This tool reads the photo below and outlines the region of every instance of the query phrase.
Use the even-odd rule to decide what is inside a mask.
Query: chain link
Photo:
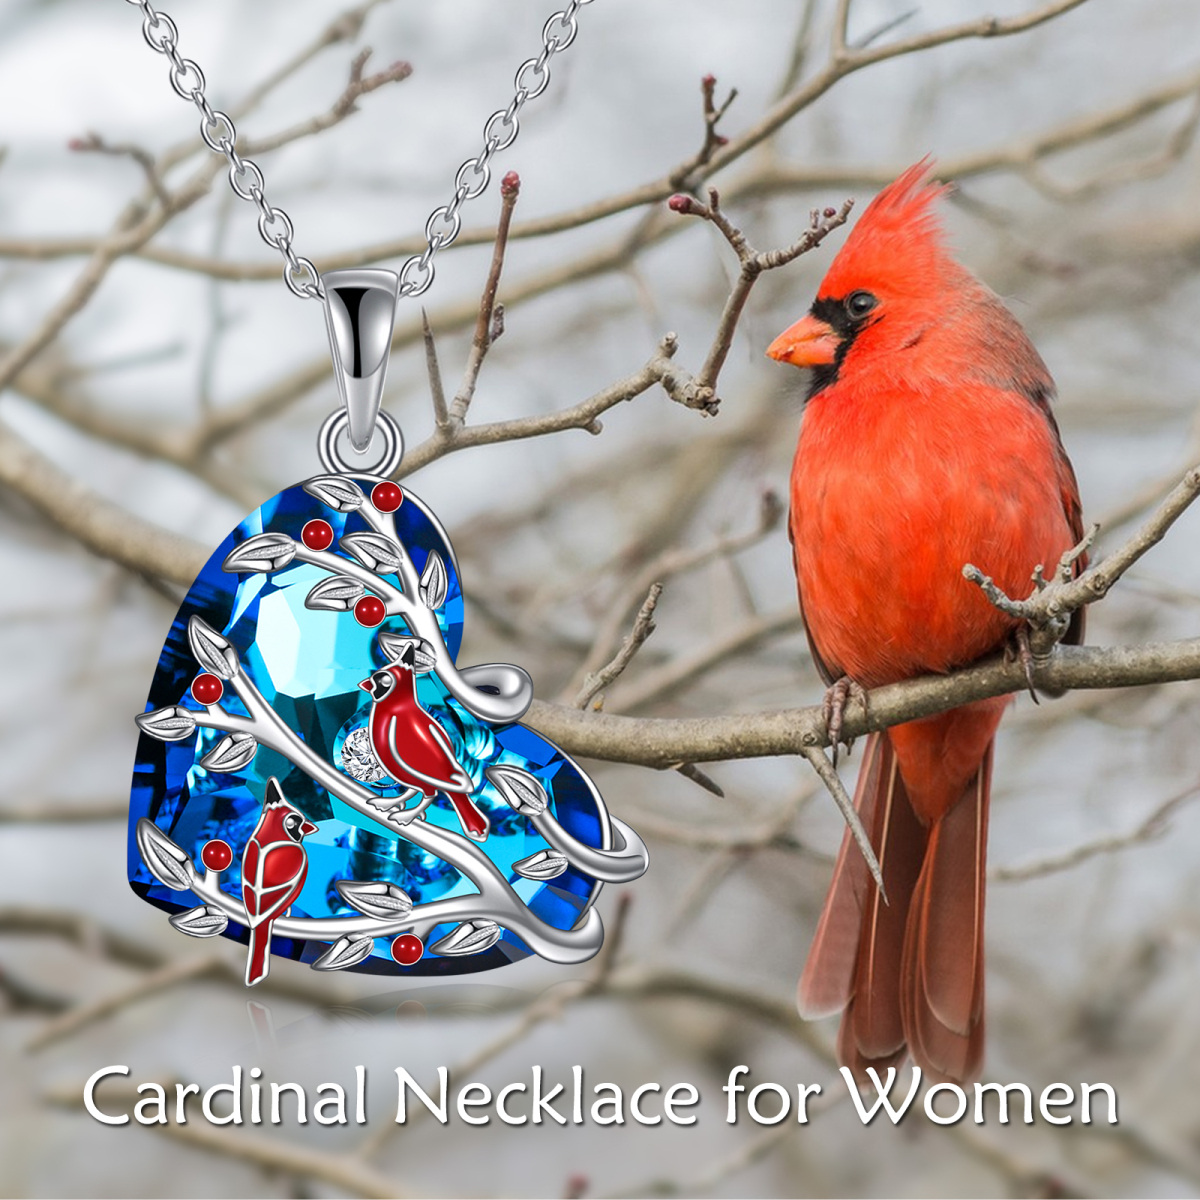
[[[170,60],[169,80],[175,93],[194,104],[201,116],[200,134],[206,145],[229,161],[228,183],[239,198],[255,203],[259,210],[258,227],[262,240],[285,257],[283,279],[297,297],[324,300],[324,291],[319,274],[310,259],[298,257],[293,248],[293,224],[285,211],[267,203],[263,173],[254,161],[242,158],[236,148],[236,128],[230,116],[212,108],[205,94],[206,81],[200,66],[178,52],[178,30],[170,16],[153,8],[151,0],[125,0],[143,13],[143,37],[150,47]],[[550,82],[549,59],[572,44],[578,32],[578,10],[593,0],[570,0],[563,10],[552,15],[543,26],[541,53],[523,62],[515,74],[513,98],[507,107],[492,114],[483,127],[484,145],[480,154],[463,162],[455,176],[455,189],[449,202],[431,212],[425,227],[426,248],[406,260],[399,270],[399,296],[419,296],[431,286],[435,273],[432,260],[439,250],[453,243],[461,229],[462,204],[481,195],[490,182],[492,157],[512,144],[519,132],[519,114],[526,102],[541,95]]]

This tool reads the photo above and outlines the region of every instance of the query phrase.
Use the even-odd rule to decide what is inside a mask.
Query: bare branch
[[[585,709],[594,698],[619,677],[655,628],[653,615],[663,590],[662,582],[655,582],[651,586],[631,629],[616,656],[601,670],[588,674],[575,698],[575,708]]]
[[[1174,523],[1200,495],[1200,467],[1193,467],[1171,492],[1148,522],[1117,550],[1073,579],[1069,578],[1069,567],[1090,544],[1090,536],[1066,555],[1053,582],[1046,583],[1038,578],[1041,567],[1035,573],[1035,591],[1027,600],[1016,601],[1007,596],[979,569],[969,564],[963,568],[964,577],[980,586],[991,603],[1015,619],[1028,622],[1033,631],[1031,636],[1035,659],[1048,653],[1050,648],[1064,633],[1072,613],[1104,597],[1125,572],[1164,537]]]
[[[479,312],[463,382],[451,406],[449,420],[451,431],[461,428],[473,397],[483,360],[497,335],[493,331],[493,318],[496,312],[496,297],[505,256],[512,216],[520,191],[520,180],[516,172],[509,171],[500,183],[501,209],[491,263],[481,298]]]

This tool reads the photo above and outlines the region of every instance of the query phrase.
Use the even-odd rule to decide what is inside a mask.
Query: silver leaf
[[[414,653],[414,671],[418,674],[425,674],[435,669],[438,661],[435,649],[429,641],[385,631],[381,631],[378,637],[379,645],[388,662],[397,662],[411,645]]]
[[[534,880],[547,880],[556,878],[565,872],[569,864],[567,859],[563,856],[544,849],[514,864],[512,869],[522,877]]]
[[[417,674],[425,674],[435,669],[437,665],[437,657],[434,648],[430,642],[422,639],[417,644],[414,650],[414,669]]]
[[[199,765],[207,770],[228,773],[239,771],[253,761],[259,744],[253,735],[245,732],[235,732],[225,736],[201,759]]]
[[[226,638],[214,630],[198,616],[194,615],[189,618],[188,627],[189,644],[193,654],[202,669],[227,682],[240,672],[240,665],[236,651]]]
[[[365,502],[365,496],[359,485],[352,480],[339,476],[324,476],[311,479],[303,484],[304,490],[331,508],[344,513],[356,511]]]
[[[252,536],[229,553],[222,564],[223,570],[230,573],[247,572],[267,572],[279,570],[291,563],[296,551],[296,544],[293,538],[284,533],[269,531]]]
[[[381,631],[378,636],[379,646],[388,662],[398,661],[408,647],[414,644],[414,639],[408,636],[386,631]]]
[[[305,607],[312,610],[347,611],[365,594],[365,588],[361,583],[347,576],[335,575],[324,579],[314,586],[306,598]]]
[[[366,916],[383,919],[403,919],[409,916],[414,906],[410,896],[396,885],[381,881],[365,882],[346,880],[336,880],[335,886],[342,900]]]
[[[228,917],[218,909],[208,905],[202,905],[187,911],[175,914],[169,917],[169,923],[177,930],[190,936],[203,938],[216,936],[224,932],[228,924]]]
[[[381,575],[389,574],[395,572],[401,564],[400,550],[392,540],[381,534],[370,532],[358,532],[346,535],[340,539],[339,546],[368,568]]]
[[[520,768],[503,763],[485,768],[485,776],[497,789],[509,805],[523,815],[534,816],[542,814],[548,806],[549,800],[544,788],[534,776]]]
[[[190,711],[181,707],[171,706],[136,715],[134,719],[138,727],[146,734],[162,741],[179,741],[191,735],[197,726],[194,717]]]
[[[438,609],[445,600],[448,584],[447,574],[442,558],[435,550],[431,550],[420,580],[420,596],[427,609]]]
[[[458,956],[482,952],[494,945],[500,938],[502,931],[498,924],[489,920],[475,919],[463,922],[430,949],[433,953],[445,956]]]
[[[147,818],[141,818],[135,830],[140,853],[150,871],[161,883],[175,891],[186,891],[191,889],[191,881],[187,869],[190,859],[182,849]]]
[[[373,951],[373,937],[366,936],[353,939],[343,936],[311,964],[314,970],[323,971],[332,971],[351,967],[362,961]]]

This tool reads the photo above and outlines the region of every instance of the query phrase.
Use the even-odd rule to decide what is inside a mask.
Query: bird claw
[[[852,751],[853,739],[843,740],[841,735],[846,707],[850,699],[856,700],[866,712],[868,708],[867,693],[863,687],[848,676],[843,676],[827,689],[823,700],[822,709],[830,744],[832,763],[836,767],[838,761],[840,745],[845,745],[847,756]]]
[[[1010,662],[1016,660],[1021,663],[1029,693],[1034,703],[1040,705],[1040,700],[1035,689],[1034,672],[1035,661],[1030,642],[1030,628],[1026,621],[1016,627],[1005,650],[1005,659]]]

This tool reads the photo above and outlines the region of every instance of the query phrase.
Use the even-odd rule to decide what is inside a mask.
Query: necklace
[[[457,563],[445,532],[426,504],[391,480],[405,450],[401,430],[381,404],[397,300],[423,294],[434,280],[434,258],[460,231],[462,205],[487,189],[493,156],[514,142],[523,105],[546,90],[551,58],[574,42],[582,0],[572,0],[543,27],[541,52],[518,67],[512,101],[487,119],[482,151],[458,168],[452,198],[428,217],[424,248],[394,272],[375,267],[320,273],[294,250],[292,220],[267,200],[263,172],[237,152],[234,122],[208,103],[202,69],[179,54],[177,26],[147,0],[127,0],[141,8],[145,41],[169,60],[172,89],[198,108],[205,145],[227,158],[232,191],[257,207],[259,235],[284,257],[283,279],[295,296],[323,302],[341,407],[322,423],[316,445],[324,473],[283,491],[247,517],[218,547],[185,597],[166,640],[143,714],[131,796],[129,878],[134,892],[170,914],[173,927],[193,937],[227,936],[248,944],[247,986],[267,976],[272,954],[308,962],[314,969],[448,975],[488,969],[534,954],[561,964],[581,963],[599,950],[604,930],[594,905],[603,883],[634,880],[647,869],[646,847],[632,828],[609,814],[592,781],[567,755],[520,722],[532,699],[532,680],[514,665],[457,666],[465,610]],[[367,462],[376,432],[383,452]]]

